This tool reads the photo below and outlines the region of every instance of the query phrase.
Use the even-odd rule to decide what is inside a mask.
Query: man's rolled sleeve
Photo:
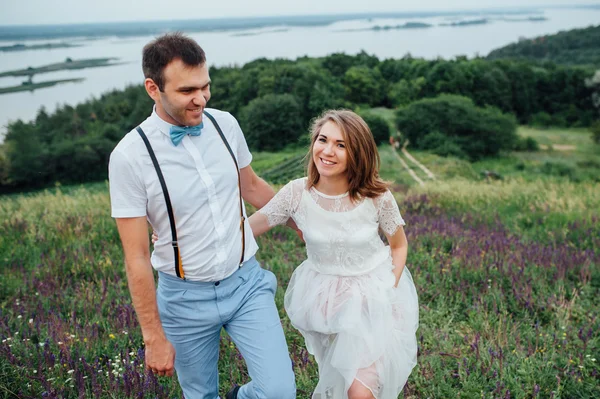
[[[129,218],[146,216],[147,200],[146,190],[140,176],[136,172],[130,160],[120,151],[116,150],[111,153],[109,164],[109,181],[111,205],[111,214],[113,218]]]

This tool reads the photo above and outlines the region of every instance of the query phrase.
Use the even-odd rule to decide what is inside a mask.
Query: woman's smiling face
[[[321,177],[337,177],[341,175],[345,175],[347,171],[347,153],[345,141],[341,130],[333,121],[328,121],[322,127],[313,145],[313,160]]]

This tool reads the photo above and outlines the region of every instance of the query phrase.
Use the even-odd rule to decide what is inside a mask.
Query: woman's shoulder
[[[374,201],[379,202],[385,200],[389,200],[391,197],[392,199],[394,198],[393,194],[390,190],[389,188],[385,188],[385,191],[378,193],[373,197],[372,198]]]
[[[393,194],[388,187],[385,191],[379,194],[372,198],[373,203],[377,209],[379,209],[383,206],[392,202],[396,202],[396,200]]]
[[[300,177],[302,178],[295,179],[290,181],[287,185],[291,187],[295,190],[300,189],[306,189],[307,185],[308,179],[307,177]]]

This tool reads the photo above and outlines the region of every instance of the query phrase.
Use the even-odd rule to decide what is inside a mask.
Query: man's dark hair
[[[196,41],[178,32],[162,35],[146,45],[143,50],[143,57],[142,64],[144,76],[153,80],[162,92],[164,89],[164,70],[169,63],[175,59],[181,59],[184,64],[194,67],[205,63],[206,59],[204,50],[198,45]]]

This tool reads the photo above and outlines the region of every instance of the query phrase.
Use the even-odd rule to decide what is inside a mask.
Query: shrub
[[[282,149],[290,144],[296,144],[304,130],[302,115],[302,110],[297,99],[293,95],[287,94],[269,94],[253,100],[245,107],[241,111],[240,121],[249,147],[253,150],[277,151]]]
[[[354,66],[347,70],[342,79],[342,82],[346,89],[346,100],[358,104],[366,104],[370,106],[381,106],[386,95],[385,88],[385,82],[378,69],[370,68],[366,66]]]
[[[378,145],[385,143],[388,143],[391,132],[391,128],[388,122],[382,117],[371,113],[366,112],[361,114],[361,116],[369,127],[372,133],[376,143]]]
[[[593,141],[597,144],[600,144],[600,120],[598,121],[596,121],[591,127],[592,137]]]
[[[514,150],[517,151],[530,152],[539,151],[540,147],[536,140],[531,137],[527,137],[525,138],[518,138],[515,144],[515,146]]]
[[[541,170],[544,174],[552,176],[558,176],[571,178],[571,179],[576,177],[576,170],[571,166],[564,163],[547,161],[542,165]]]
[[[554,121],[553,120],[552,116],[545,112],[540,112],[531,116],[529,123],[531,125],[537,127],[546,128],[552,126]]]
[[[467,158],[467,156],[458,143],[451,137],[447,136],[442,133],[436,131],[428,134],[423,138],[422,145],[426,148],[430,149],[434,154],[442,156],[454,156],[460,158]]]
[[[409,139],[411,144],[420,149],[432,150],[432,141],[424,138],[432,132],[437,132],[450,138],[469,159],[474,160],[484,157],[497,155],[500,151],[513,149],[517,139],[516,130],[517,125],[514,116],[502,113],[499,109],[491,107],[482,108],[476,107],[471,99],[455,95],[442,95],[438,97],[420,100],[398,110],[396,116],[397,128]]]

